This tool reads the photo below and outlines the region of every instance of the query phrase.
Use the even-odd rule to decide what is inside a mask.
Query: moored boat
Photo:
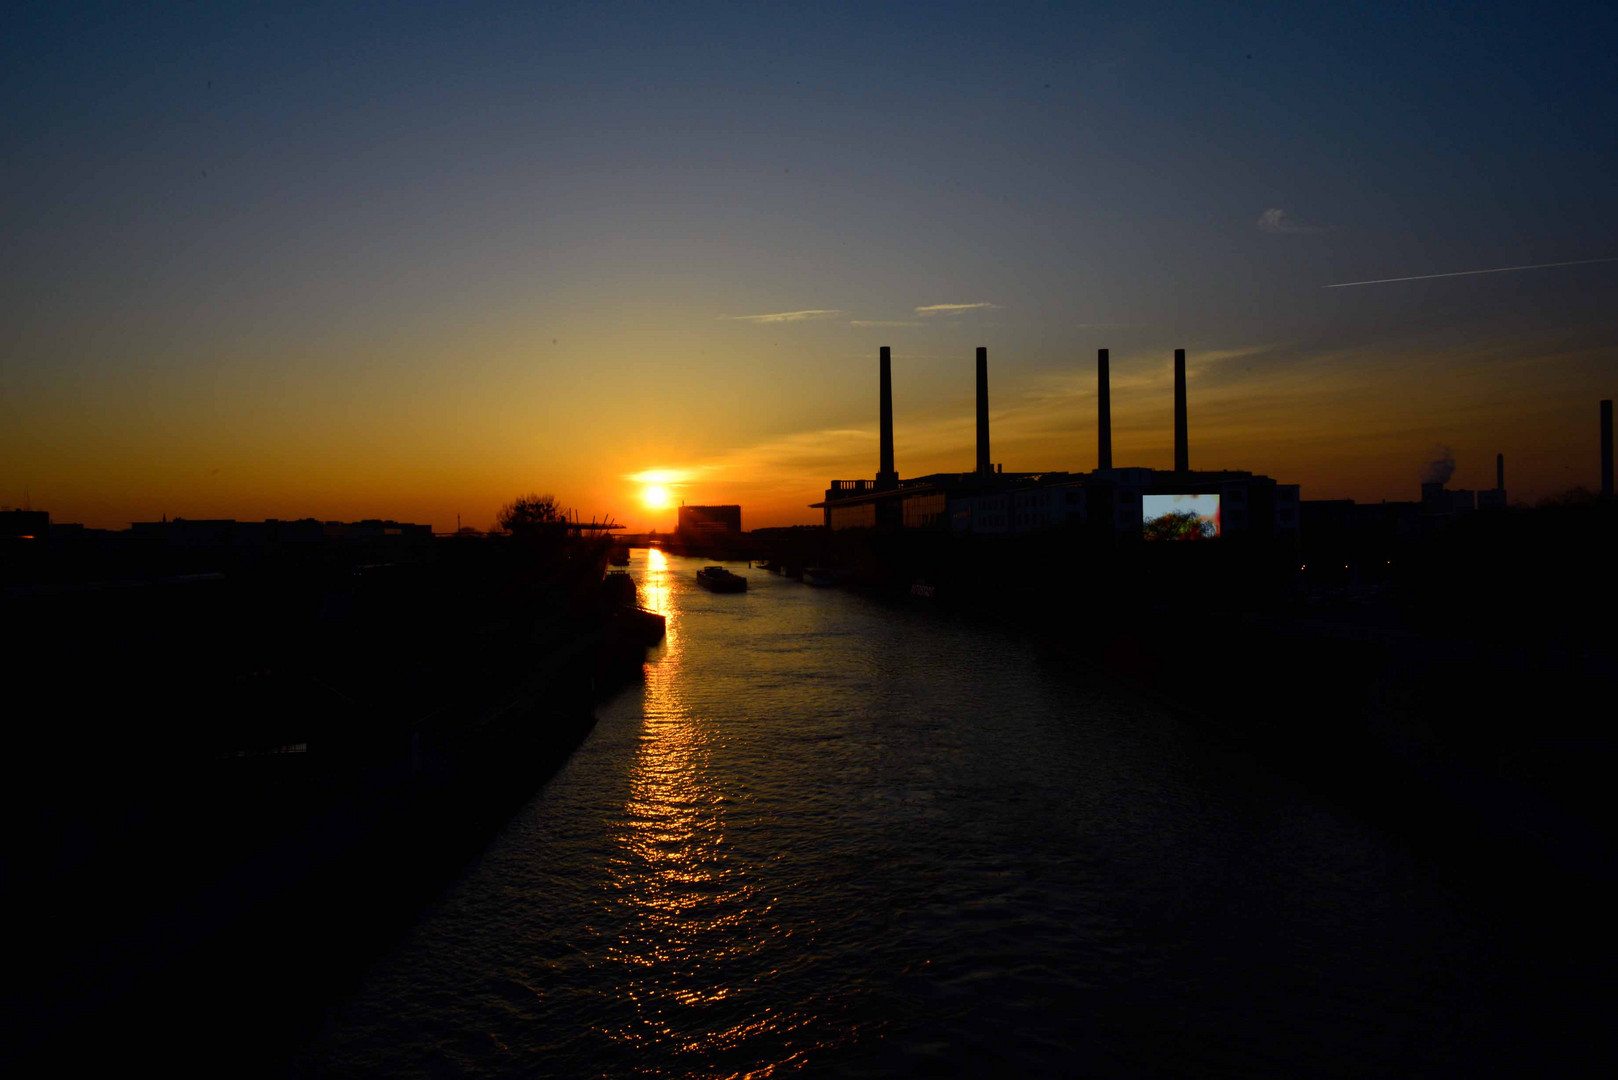
[[[747,579],[740,575],[735,574],[721,566],[709,566],[697,572],[696,577],[699,584],[714,592],[744,592],[747,587]]]
[[[625,606],[618,609],[613,616],[614,621],[623,632],[648,647],[656,644],[664,638],[666,631],[666,619],[663,614],[634,606]]]
[[[803,571],[802,578],[803,582],[812,586],[827,587],[835,583],[834,575],[829,569],[822,567],[808,567]]]
[[[602,584],[603,589],[614,603],[633,605],[637,600],[637,587],[635,581],[626,571],[610,571],[606,574]]]

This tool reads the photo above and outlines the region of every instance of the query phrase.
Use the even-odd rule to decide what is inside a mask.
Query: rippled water
[[[333,1018],[304,1061],[307,1071],[385,1075],[762,1076],[801,1070],[860,1075],[1001,1073],[1373,1075],[1444,1071],[1477,1055],[1503,1004],[1501,960],[1490,933],[1422,867],[1346,816],[1322,807],[1112,685],[1046,664],[1016,639],[942,618],[924,602],[888,606],[751,570],[746,595],[711,595],[692,581],[700,562],[636,551],[633,564],[646,603],[668,614],[668,640],[650,656],[644,683],[603,706],[591,738]]]

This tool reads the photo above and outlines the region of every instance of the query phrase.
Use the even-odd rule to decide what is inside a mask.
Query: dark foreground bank
[[[9,911],[29,945],[7,972],[7,1056],[41,1064],[101,1053],[165,1059],[196,1069],[216,1060],[230,1072],[277,1071],[354,979],[589,733],[600,697],[640,675],[645,628],[619,616],[621,597],[602,589],[606,547],[577,541],[537,552],[515,544],[450,542],[426,558],[385,563],[199,567],[108,582],[31,583],[8,596],[8,613],[31,630],[18,665],[41,691],[30,715],[13,728],[5,880]]]

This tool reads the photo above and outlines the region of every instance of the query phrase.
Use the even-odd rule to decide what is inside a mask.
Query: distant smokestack
[[[897,487],[897,476],[894,467],[893,423],[891,369],[891,348],[883,345],[880,349],[880,454],[879,471],[876,479],[878,488]]]
[[[1187,421],[1185,359],[1185,349],[1175,349],[1174,385],[1175,401],[1174,406],[1175,470],[1181,472],[1189,471]]]
[[[976,470],[978,474],[987,474],[993,471],[990,460],[987,352],[986,347],[976,347],[976,399],[977,445]]]
[[[1496,490],[1504,491],[1504,462],[1503,453],[1497,453],[1497,477]]]
[[[1601,464],[1601,493],[1603,497],[1610,498],[1614,495],[1613,474],[1614,459],[1613,436],[1612,399],[1605,399],[1600,402],[1600,442]]]
[[[1109,349],[1103,348],[1098,350],[1098,469],[1112,469],[1110,394]]]

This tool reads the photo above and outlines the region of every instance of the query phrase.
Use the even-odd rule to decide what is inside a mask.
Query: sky
[[[902,476],[973,467],[973,347],[989,348],[993,459],[1012,472],[1095,467],[1095,349],[1111,349],[1116,464],[1172,464],[1171,353],[1188,350],[1192,467],[1251,469],[1303,487],[1303,498],[1415,499],[1424,462],[1451,451],[1457,486],[1490,487],[1499,451],[1513,502],[1597,484],[1597,400],[1618,395],[1618,154],[1618,8],[1609,5],[704,5],[568,4],[84,5],[8,4],[0,24],[0,501],[107,528],[167,516],[379,518],[488,527],[501,503],[527,491],[552,492],[581,514],[666,530],[676,511],[645,504],[648,486],[690,503],[742,503],[744,528],[814,522],[826,481],[875,475],[878,347],[893,347],[897,465]],[[1329,288],[1343,283],[1553,263],[1578,264]]]

